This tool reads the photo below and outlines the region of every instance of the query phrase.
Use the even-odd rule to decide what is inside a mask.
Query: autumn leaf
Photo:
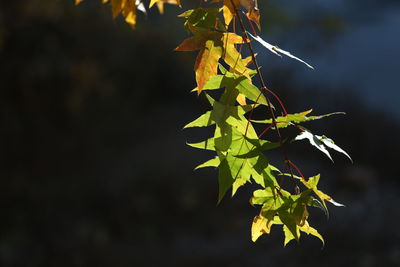
[[[232,20],[236,15],[235,7],[238,8],[239,8],[240,4],[240,0],[223,0],[223,6],[222,9],[225,22],[225,25],[227,28]],[[212,2],[214,3],[221,2],[222,0],[213,0]],[[232,3],[233,1],[233,5]]]
[[[164,12],[164,5],[165,3],[170,4],[181,6],[181,1],[179,0],[151,0],[150,4],[149,5],[150,9],[156,3],[160,13],[163,14]]]
[[[200,50],[196,60],[194,69],[196,74],[196,79],[198,87],[198,93],[200,94],[203,88],[210,79],[213,76],[217,75],[219,59],[223,59],[227,64],[237,72],[242,74],[250,78],[250,74],[252,70],[246,67],[246,63],[242,58],[241,54],[235,49],[235,44],[240,44],[246,42],[242,37],[232,33],[223,33],[190,27],[192,31],[195,35],[183,41],[175,50],[178,51],[189,51]]]
[[[246,8],[247,12],[246,16],[251,20],[257,24],[259,30],[261,29],[260,20],[260,12],[259,12],[257,0],[240,0],[241,5]]]

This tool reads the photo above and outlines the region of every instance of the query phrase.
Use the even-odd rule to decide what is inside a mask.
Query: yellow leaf
[[[240,4],[239,0],[228,0],[224,0],[223,9],[223,14],[226,26],[227,27],[228,27],[232,20],[236,15],[236,12],[234,6],[237,8],[239,8]],[[233,7],[232,2],[233,1],[234,5]]]
[[[157,7],[158,7],[160,13],[163,14],[164,10],[164,4],[166,3],[170,4],[177,5],[180,7],[181,7],[181,1],[179,0],[151,0],[150,4],[149,5],[150,8],[155,4],[157,3]]]
[[[272,220],[269,220],[260,215],[255,217],[254,217],[251,230],[252,241],[255,242],[261,235],[270,233],[272,225],[277,224],[282,224],[282,223],[276,215]]]
[[[267,224],[267,219],[264,219],[266,218],[260,216],[256,216],[253,220],[251,231],[252,239],[253,242],[255,242],[261,235],[270,233],[270,229]]]
[[[296,239],[292,232],[289,229],[286,225],[283,225],[283,229],[285,237],[284,244],[285,247],[291,240],[295,240]],[[297,236],[300,237],[300,233],[299,233],[298,229],[296,229],[297,233]]]
[[[235,45],[236,44],[244,43],[245,41],[242,37],[232,33],[223,33],[205,30],[201,30],[192,26],[191,31],[196,35],[183,41],[175,50],[178,51],[187,51],[200,50],[196,60],[195,69],[199,95],[205,84],[209,81],[211,77],[217,75],[218,65],[219,58],[221,58],[232,68],[238,73],[245,75],[250,79],[249,75],[252,70],[246,67],[246,63],[244,62],[240,53],[236,50]]]
[[[125,18],[125,21],[129,24],[130,24],[133,29],[136,25],[136,15],[137,7],[135,1],[125,0],[123,0],[124,4],[122,6],[122,13]]]
[[[84,0],[75,0],[75,4],[77,5],[83,1]]]
[[[319,232],[308,224],[307,220],[304,225],[304,226],[299,227],[300,231],[304,232],[308,234],[310,234],[320,239],[322,243],[323,247],[324,245],[324,240],[321,234],[319,234]]]
[[[246,104],[246,99],[245,95],[244,95],[240,93],[239,93],[236,100],[237,100],[237,102],[241,105],[246,105],[247,103]]]

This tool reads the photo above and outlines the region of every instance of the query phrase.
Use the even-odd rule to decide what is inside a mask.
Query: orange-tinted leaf
[[[164,10],[164,5],[165,3],[169,4],[173,4],[176,5],[181,6],[181,1],[179,0],[151,0],[150,4],[149,5],[150,8],[155,4],[157,3],[157,7],[158,7],[160,13],[163,14]]]
[[[239,93],[236,100],[237,100],[237,102],[241,105],[246,105],[247,103],[246,104],[246,99],[245,95],[244,95],[240,93]]]
[[[198,93],[200,93],[202,89],[211,77],[217,75],[218,66],[218,62],[222,54],[223,50],[221,46],[217,46],[213,40],[207,40],[204,47],[197,56],[194,69],[196,73],[196,79],[199,89]]]
[[[224,33],[205,30],[201,30],[192,26],[190,29],[196,35],[183,41],[175,50],[178,51],[187,51],[200,50],[196,60],[195,68],[197,85],[198,85],[198,93],[201,92],[205,84],[209,81],[211,77],[217,75],[218,65],[219,58],[221,58],[233,69],[237,72],[242,74],[250,78],[249,74],[252,70],[246,67],[246,62],[242,58],[241,54],[236,50],[235,45],[245,42],[243,38],[233,33]]]
[[[229,25],[233,18],[234,17],[236,16],[236,12],[234,7],[239,8],[240,4],[239,0],[228,0],[224,0],[223,10],[223,14],[226,26],[230,26]],[[232,1],[233,1],[234,5],[232,5]]]
[[[249,19],[256,23],[259,29],[261,29],[260,21],[260,13],[258,7],[257,0],[240,0],[241,5],[246,8],[248,12],[246,14]]]

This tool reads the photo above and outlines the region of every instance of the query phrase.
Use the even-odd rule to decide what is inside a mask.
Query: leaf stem
[[[246,43],[252,58],[253,63],[255,66],[256,70],[261,86],[260,96],[265,89],[267,89],[262,75],[260,71],[260,68],[255,57],[255,54],[250,40],[243,23],[242,19],[238,10],[233,0],[230,0],[232,5],[234,9],[239,22],[240,28],[241,26],[242,33],[247,42]],[[272,106],[268,96],[266,96],[267,104],[272,120],[272,124],[276,131],[279,140],[281,151],[283,155],[285,163],[287,166],[293,181],[294,177],[292,167],[289,162],[288,155],[285,149],[282,137],[278,127],[277,126],[276,117],[272,108]],[[254,104],[246,127],[245,135],[246,135],[253,111],[255,106]]]

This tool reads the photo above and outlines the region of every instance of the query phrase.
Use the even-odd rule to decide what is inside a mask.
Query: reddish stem
[[[302,178],[305,182],[306,180],[304,176],[300,170],[295,164],[290,161],[288,162],[294,169],[295,167],[295,169]]]
[[[248,16],[247,15],[247,14],[242,11],[242,12],[245,16],[247,18],[248,22],[250,25],[252,30],[255,37],[259,36],[258,35],[254,27],[252,22]]]
[[[266,87],[264,87],[263,90],[264,90],[271,94],[279,103],[283,111],[285,117],[288,114],[283,103],[277,95],[272,91]]]
[[[269,130],[273,127],[273,124],[270,125],[257,137],[260,138]]]

